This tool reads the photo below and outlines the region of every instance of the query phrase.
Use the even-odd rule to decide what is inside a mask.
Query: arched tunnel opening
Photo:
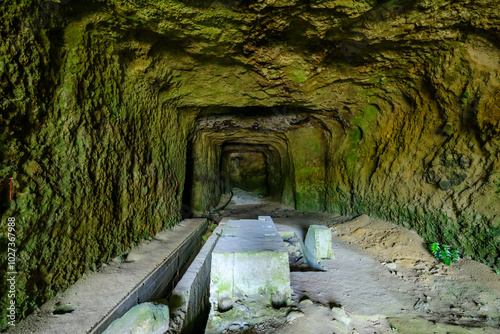
[[[318,212],[325,209],[327,165],[327,153],[331,148],[329,144],[330,132],[313,112],[304,109],[280,107],[224,108],[219,109],[207,108],[199,112],[189,146],[187,155],[186,182],[183,199],[183,209],[190,208],[195,215],[207,212],[216,207],[222,195],[229,190],[228,186],[242,189],[299,210]]]
[[[227,177],[231,188],[239,188],[254,194],[266,197],[270,194],[271,190],[274,192],[279,191],[275,186],[274,181],[271,185],[271,179],[275,177],[269,169],[275,169],[269,165],[269,155],[266,151],[265,145],[260,145],[234,144],[228,143],[223,147],[221,161],[220,165],[221,171],[220,175]]]

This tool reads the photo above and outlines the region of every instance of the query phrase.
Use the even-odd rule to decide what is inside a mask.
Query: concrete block
[[[211,254],[220,236],[222,229],[226,222],[221,222],[214,232],[208,239],[182,278],[173,290],[169,300],[169,304],[171,311],[170,327],[167,334],[191,333],[195,332],[196,320],[205,313],[205,308],[208,304],[211,261]]]
[[[311,225],[308,230],[305,240],[305,245],[311,253],[316,259],[318,261],[326,259],[333,259],[334,255],[332,245],[332,237],[330,229],[328,227],[320,225]]]
[[[277,231],[271,217],[259,217],[259,220],[229,220],[212,253],[212,259],[210,293],[210,299],[213,310],[217,310],[219,301],[252,299],[253,300],[259,299],[265,304],[272,304],[273,297],[276,303],[278,299],[284,301],[285,305],[291,299],[290,276],[288,256],[284,243]]]

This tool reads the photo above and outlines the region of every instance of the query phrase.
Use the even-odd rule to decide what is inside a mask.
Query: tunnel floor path
[[[487,266],[473,260],[463,259],[449,267],[434,259],[423,240],[413,231],[384,221],[373,219],[365,215],[355,218],[326,213],[306,213],[297,211],[238,190],[233,197],[233,201],[220,213],[224,216],[252,219],[260,215],[271,215],[279,230],[293,230],[303,239],[309,225],[316,224],[329,226],[332,231],[335,259],[320,262],[327,271],[291,271],[291,279],[293,304],[292,311],[286,319],[280,319],[248,329],[243,333],[277,333],[281,334],[310,333],[358,333],[362,334],[385,333],[500,333],[500,276]]]

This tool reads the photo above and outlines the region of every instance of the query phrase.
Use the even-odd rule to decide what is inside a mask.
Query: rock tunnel
[[[214,115],[202,112],[196,122],[196,133],[192,140],[192,150],[188,153],[193,165],[186,179],[192,181],[191,189],[186,191],[189,195],[185,196],[186,204],[199,214],[216,205],[228,182],[234,186],[269,197],[277,201],[301,210],[321,211],[325,209],[325,196],[326,160],[328,147],[327,134],[328,130],[310,111],[280,107],[259,107],[231,108],[225,112]]]
[[[362,0],[348,1],[292,0],[210,1],[202,0],[22,1],[15,4],[1,3],[0,44],[0,215],[0,275],[7,274],[8,217],[16,219],[18,315],[22,318],[92,270],[162,230],[178,224],[187,208],[190,216],[201,216],[213,210],[230,187],[241,188],[304,212],[329,212],[353,216],[368,214],[415,230],[425,241],[453,244],[464,256],[500,269],[500,9],[497,1]],[[2,313],[9,301],[2,289]],[[6,328],[6,318],[3,312],[0,328]],[[0,288],[8,289],[3,279]]]

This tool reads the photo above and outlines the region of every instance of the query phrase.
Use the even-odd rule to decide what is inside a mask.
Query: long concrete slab
[[[73,285],[50,301],[41,306],[39,310],[29,316],[14,327],[10,328],[7,333],[25,334],[30,333],[52,333],[65,334],[102,333],[111,322],[120,317],[129,309],[141,302],[160,297],[165,297],[165,293],[170,292],[199,250],[201,243],[201,237],[207,229],[207,223],[205,219],[187,219],[172,228],[158,233],[151,242],[146,242],[131,251],[128,255],[127,262],[121,263],[111,263],[100,271],[84,276]],[[69,304],[74,305],[78,308],[71,313],[57,315],[53,314],[56,303],[63,305]]]
[[[290,276],[288,254],[282,239],[270,217],[259,217],[259,220],[229,220],[212,253],[211,279],[210,290],[210,299],[212,310],[216,311],[227,307],[220,303],[230,306],[236,300],[241,301],[247,299],[254,301],[258,299],[269,305],[274,304],[285,304],[291,299]]]

